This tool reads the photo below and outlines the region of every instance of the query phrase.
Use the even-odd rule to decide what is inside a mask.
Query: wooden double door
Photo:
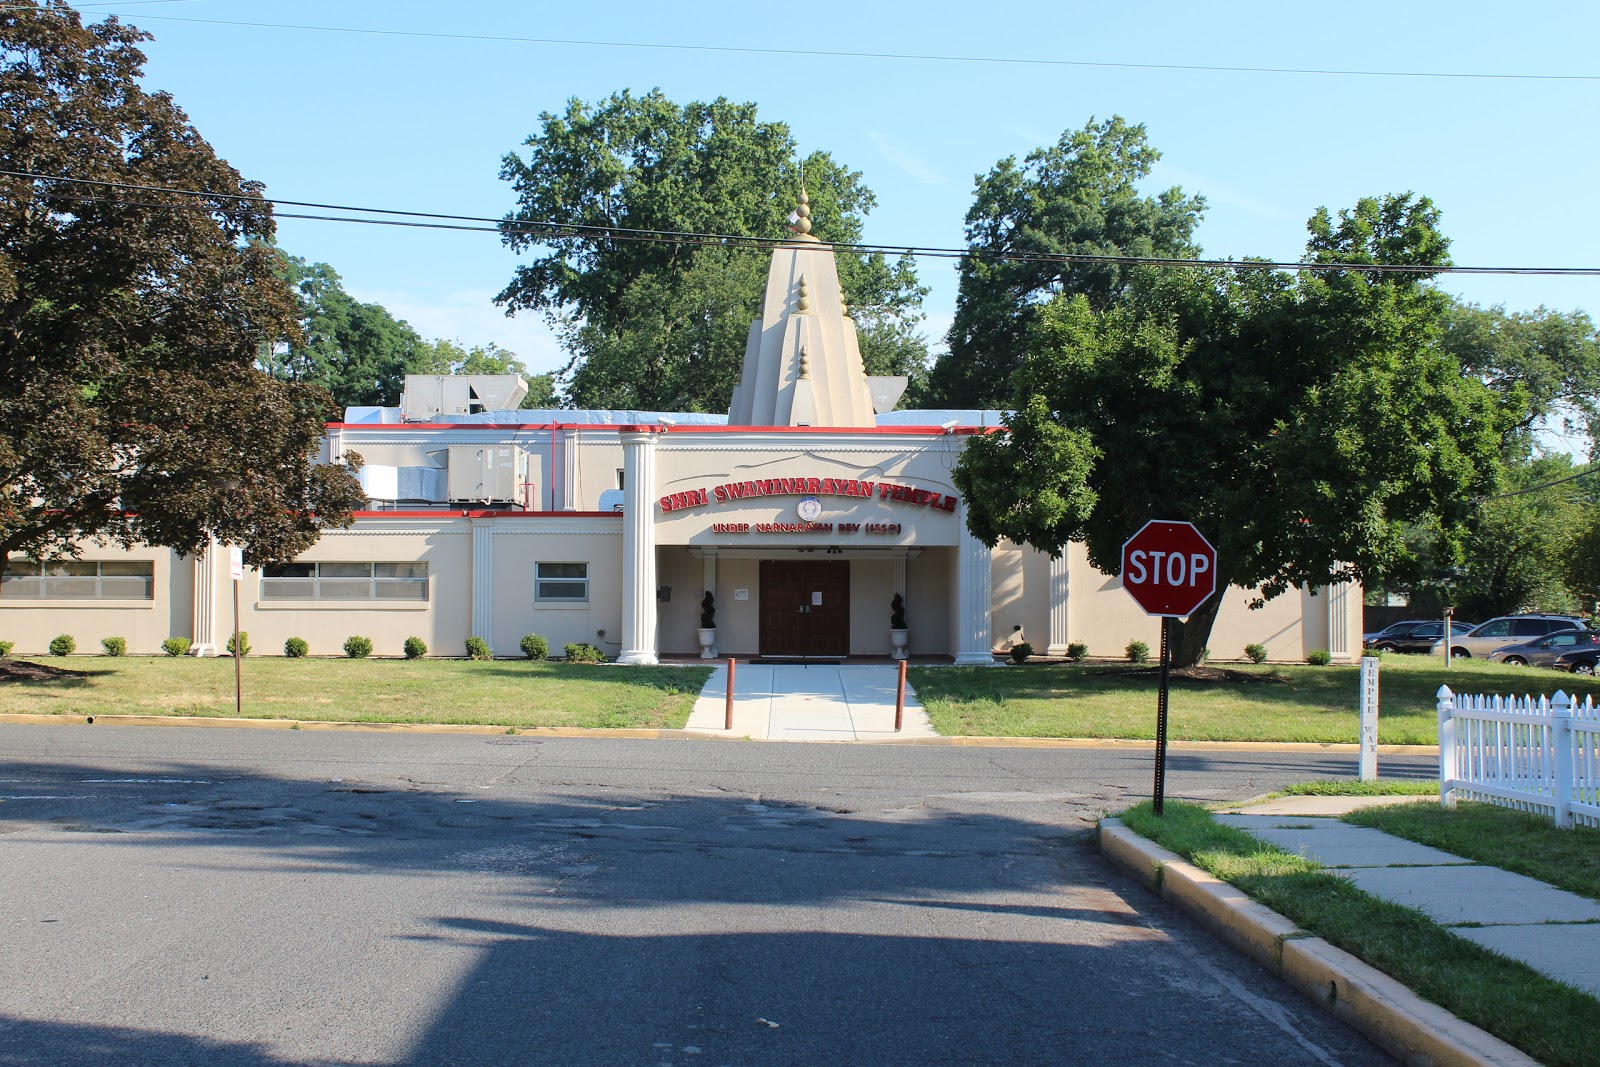
[[[849,650],[849,560],[762,560],[760,566],[760,655],[774,657],[844,657]]]

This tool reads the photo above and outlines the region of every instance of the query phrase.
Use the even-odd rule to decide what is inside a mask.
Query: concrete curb
[[[214,728],[287,729],[433,733],[506,734],[509,725],[472,724],[352,722],[317,720],[239,718],[214,716],[166,716],[110,713],[87,716],[82,714],[0,713],[0,724],[79,725],[91,718],[96,725],[190,726]],[[1123,748],[1153,750],[1154,741],[1132,739],[941,736],[918,738],[872,738],[847,743],[904,746],[1036,748]],[[670,740],[755,740],[717,730],[645,728],[517,727],[517,734],[554,737],[611,737]],[[1334,754],[1359,754],[1359,745],[1340,743],[1202,741],[1170,741],[1168,751],[1253,752],[1322,752]],[[1437,745],[1379,745],[1378,754],[1438,756]]]
[[[1322,939],[1297,928],[1291,921],[1254,901],[1240,891],[1126,828],[1117,818],[1105,818],[1099,824],[1100,851],[1149,888],[1189,913],[1208,929],[1356,1029],[1404,1063],[1418,1067],[1539,1067],[1538,1060],[1425,1000],[1394,979]]]

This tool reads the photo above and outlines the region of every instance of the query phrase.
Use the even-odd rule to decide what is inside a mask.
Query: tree
[[[1002,536],[1056,555],[1068,541],[1085,540],[1092,565],[1118,574],[1121,543],[1151,517],[1192,520],[1218,548],[1218,590],[1237,584],[1268,600],[1295,586],[1317,587],[1417,565],[1404,534],[1407,524],[1427,518],[1440,526],[1447,545],[1459,540],[1472,496],[1493,491],[1504,416],[1486,386],[1462,371],[1436,344],[1446,301],[1421,275],[1352,271],[1285,273],[1243,266],[1231,270],[1145,267],[1125,272],[1121,297],[1099,310],[1085,293],[1057,297],[1042,310],[1024,348],[1007,433],[973,439],[955,470],[973,534],[992,546]],[[1430,202],[1408,196],[1365,199],[1335,219],[1323,210],[1311,219],[1310,262],[1442,266],[1447,247]],[[1191,616],[1180,632],[1176,658],[1181,665],[1198,662],[1222,598],[1217,595]]]
[[[1147,142],[1145,127],[1114,118],[1063,134],[1056,145],[1031,152],[1020,166],[1011,156],[977,179],[974,202],[966,217],[966,237],[973,255],[961,261],[956,311],[948,336],[948,351],[933,364],[929,386],[933,403],[963,407],[995,407],[1011,400],[1010,382],[1041,309],[1053,300],[1082,294],[1092,312],[1103,312],[1123,297],[1133,275],[1129,267],[1115,263],[1075,263],[1033,258],[1007,259],[994,256],[1126,256],[1192,258],[1200,251],[1190,240],[1206,206],[1202,196],[1187,197],[1177,186],[1152,197],[1138,191],[1161,154]]]
[[[510,310],[546,313],[570,353],[568,394],[577,406],[726,411],[764,283],[768,253],[756,242],[653,239],[664,232],[775,240],[781,237],[801,186],[793,139],[786,125],[758,121],[755,105],[719,100],[676,105],[656,90],[639,98],[624,90],[594,107],[573,98],[563,115],[541,114],[541,130],[526,140],[527,154],[509,153],[500,174],[514,185],[519,207],[502,223],[503,242],[519,252],[541,250],[545,253],[521,267],[497,300]],[[927,353],[905,330],[919,319],[922,295],[911,260],[842,252],[837,257],[841,283],[877,372],[916,373]],[[859,241],[863,218],[876,202],[859,175],[818,151],[803,162],[815,234],[843,245]],[[599,227],[611,235],[575,234],[556,227]]]
[[[272,214],[258,183],[246,181],[212,151],[169,96],[141,89],[143,33],[112,19],[87,27],[67,5],[49,0],[0,10],[0,157],[14,174],[0,176],[0,558],[76,554],[80,539],[96,538],[196,552],[212,538],[242,546],[251,563],[291,558],[314,543],[327,525],[346,525],[364,497],[349,467],[316,463],[332,403],[322,388],[275,380],[254,367],[259,347],[296,332],[294,296],[277,276]]]
[[[552,408],[558,404],[554,375],[550,373],[532,375],[512,351],[500,348],[492,342],[486,346],[475,345],[468,351],[457,342],[440,339],[430,343],[425,343],[406,369],[407,373],[418,374],[495,375],[514,374],[524,379],[529,389],[519,406],[523,409]]]
[[[1474,304],[1451,304],[1440,344],[1467,372],[1479,376],[1497,392],[1513,421],[1507,444],[1508,460],[1526,457],[1536,429],[1552,420],[1568,433],[1583,433],[1588,439],[1591,455],[1595,452],[1600,423],[1600,335],[1593,321],[1581,311],[1562,313],[1541,307],[1531,312],[1506,312],[1502,305],[1485,308]]]
[[[1582,531],[1581,489],[1576,482],[1553,484],[1575,473],[1572,458],[1563,454],[1542,457],[1509,468],[1503,493],[1481,503],[1464,539],[1452,591],[1454,604],[1463,617],[1480,619],[1522,611],[1554,611],[1570,609],[1575,598],[1567,583],[1581,554],[1574,550]],[[1579,579],[1576,590],[1582,591],[1586,584]]]
[[[344,290],[339,274],[326,263],[309,264],[301,257],[282,256],[281,274],[298,296],[299,339],[276,345],[262,361],[264,368],[280,379],[317,384],[329,392],[339,407],[398,404],[404,376],[410,365],[420,358],[424,342],[406,322],[397,320],[380,304],[359,302]]]

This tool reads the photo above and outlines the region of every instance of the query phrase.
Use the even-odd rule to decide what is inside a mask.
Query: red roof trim
[[[429,510],[359,510],[351,513],[355,519],[383,519],[387,518],[404,519],[431,518],[440,519],[473,518],[570,518],[621,517],[621,511],[511,511],[507,510],[446,508]]]
[[[959,426],[948,432],[940,425],[916,426],[854,427],[686,425],[670,426],[651,424],[520,423],[470,424],[444,423],[356,423],[330,422],[325,425],[328,430],[375,430],[379,431],[440,430],[479,431],[490,429],[526,431],[533,430],[572,430],[649,431],[675,433],[808,434],[926,435],[942,435],[946,433],[969,434],[983,433],[994,428]]]

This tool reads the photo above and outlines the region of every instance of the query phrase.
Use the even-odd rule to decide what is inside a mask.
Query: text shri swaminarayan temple
[[[325,460],[359,452],[370,507],[293,563],[246,570],[241,585],[241,624],[258,653],[278,653],[289,636],[309,641],[312,654],[336,655],[351,634],[371,637],[378,655],[398,655],[407,636],[420,636],[436,655],[461,655],[467,636],[482,636],[499,655],[517,655],[523,634],[543,634],[552,649],[585,642],[626,663],[649,664],[664,656],[885,657],[892,653],[891,601],[903,597],[907,653],[979,665],[1021,640],[1050,655],[1084,641],[1093,655],[1118,656],[1132,638],[1156,645],[1159,626],[1073,545],[1058,559],[1006,543],[992,550],[969,535],[951,471],[970,436],[999,426],[995,411],[893,411],[905,382],[866,376],[830,246],[810,235],[803,195],[795,232],[776,248],[728,415],[515,410],[525,387],[514,377],[408,378],[401,408],[353,410],[327,431]],[[23,653],[41,653],[52,636],[68,632],[90,650],[105,636],[125,636],[131,653],[155,653],[168,636],[188,636],[203,655],[223,649],[231,628],[231,577],[225,550],[188,558],[163,549],[130,550],[86,544],[80,560],[45,564],[13,558],[0,585],[0,635]],[[1262,643],[1274,658],[1297,660],[1316,647],[1348,660],[1360,647],[1360,587],[1292,591],[1251,612],[1241,590],[1230,590],[1209,644],[1216,658],[1237,658],[1247,643]],[[711,593],[715,635],[700,634],[705,594]]]

